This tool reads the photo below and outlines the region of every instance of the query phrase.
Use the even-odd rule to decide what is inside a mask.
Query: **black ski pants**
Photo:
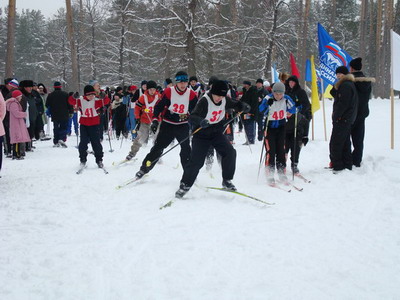
[[[353,146],[352,159],[352,164],[358,167],[362,164],[361,163],[363,155],[364,142],[365,130],[365,118],[361,118],[359,119],[357,118],[351,129],[351,138]]]
[[[80,128],[80,142],[78,147],[80,160],[82,162],[86,162],[88,153],[87,152],[88,148],[88,144],[90,141],[96,159],[96,163],[103,160],[103,149],[101,144],[100,139],[99,129],[100,125],[95,125],[91,126],[81,125]]]
[[[184,170],[190,158],[190,151],[191,153],[189,134],[190,136],[189,128],[189,124],[187,123],[175,125],[163,121],[160,126],[159,132],[153,146],[142,162],[141,170],[147,173],[153,168],[162,154],[165,148],[169,146],[175,138],[180,143],[181,150],[180,155],[181,164]],[[155,162],[148,166],[148,162]]]
[[[333,170],[343,170],[345,167],[351,171],[352,167],[351,140],[350,142],[351,124],[346,121],[339,121],[333,123],[332,132],[329,147],[330,147],[330,159],[332,164]]]
[[[266,166],[271,170],[275,170],[275,165],[278,172],[283,172],[286,166],[285,157],[285,125],[277,128],[268,128],[267,132],[266,141],[267,154],[266,161]]]
[[[216,132],[209,136],[197,135],[199,136],[194,135],[192,141],[192,150],[189,162],[184,170],[181,182],[190,187],[192,186],[198,175],[199,171],[203,166],[208,152],[211,145],[221,157],[222,176],[223,180],[232,180],[234,175],[236,166],[236,151],[227,138],[222,132]]]
[[[294,141],[294,133],[289,133],[291,134],[286,133],[285,142],[285,149],[286,157],[288,154],[290,150],[290,155],[291,165],[293,168],[294,164],[298,164],[301,149],[302,143],[302,137],[296,137],[297,142],[295,146]]]

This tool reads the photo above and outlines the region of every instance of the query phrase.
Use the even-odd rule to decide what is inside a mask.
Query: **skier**
[[[116,92],[113,97],[113,101],[111,105],[112,112],[113,118],[113,124],[115,124],[115,127],[117,140],[119,140],[121,133],[125,136],[127,137],[127,135],[125,131],[126,111],[127,111],[126,106],[123,102],[123,97],[122,90],[121,86],[116,89]]]
[[[291,98],[285,94],[285,85],[280,82],[276,82],[272,89],[273,93],[265,97],[259,107],[261,113],[267,116],[267,121],[265,125],[266,137],[265,141],[266,153],[266,164],[267,180],[270,185],[274,185],[275,183],[274,175],[276,167],[280,181],[286,182],[288,180],[285,174],[285,169],[286,165],[285,158],[285,132],[287,117],[289,117],[296,112],[295,104]]]
[[[157,85],[155,81],[151,80],[147,82],[147,89],[145,92],[138,100],[135,107],[136,128],[138,136],[132,143],[131,150],[127,156],[125,160],[131,160],[136,155],[143,143],[147,144],[149,138],[150,132],[150,126],[153,119],[153,115],[154,107],[159,99],[161,98],[160,94],[156,91]]]
[[[180,158],[183,169],[189,160],[191,151],[189,139],[189,130],[188,117],[190,113],[194,108],[198,100],[196,94],[192,89],[188,88],[188,77],[187,73],[183,71],[178,71],[175,76],[176,85],[165,89],[162,99],[155,105],[153,119],[152,123],[150,127],[154,134],[157,132],[161,115],[164,112],[158,135],[154,145],[143,161],[141,168],[136,174],[136,178],[140,179],[153,168],[155,164],[159,159],[163,151],[175,138],[179,142],[181,147]]]
[[[238,111],[249,112],[251,107],[246,103],[237,101],[233,101],[225,97],[228,91],[228,85],[223,81],[219,80],[214,82],[211,88],[199,101],[190,117],[190,121],[194,127],[201,128],[197,133],[193,135],[192,146],[193,148],[191,153],[190,160],[184,171],[179,188],[175,194],[176,198],[181,198],[189,191],[205,161],[206,156],[210,146],[213,146],[217,152],[221,157],[222,177],[223,179],[222,184],[223,188],[233,191],[237,191],[232,181],[235,172],[236,158],[236,152],[232,145],[224,134],[225,113],[227,109],[233,108]]]
[[[81,116],[79,120],[80,126],[80,142],[78,147],[80,160],[82,169],[86,165],[88,144],[90,142],[95,155],[96,163],[99,168],[103,168],[103,150],[100,139],[100,119],[99,110],[103,109],[103,106],[110,104],[104,100],[106,99],[100,99],[96,98],[96,91],[92,85],[86,85],[84,88],[84,96],[77,99],[78,95],[76,94],[68,99],[71,105],[77,105],[81,113]]]
[[[305,90],[301,88],[297,76],[293,75],[288,78],[286,86],[286,95],[290,96],[294,102],[298,111],[297,116],[297,121],[296,128],[297,126],[296,139],[296,145],[294,145],[294,134],[295,122],[296,116],[294,115],[288,118],[288,122],[286,130],[286,138],[285,145],[286,153],[291,152],[291,168],[294,173],[299,173],[298,164],[301,147],[306,145],[308,142],[309,124],[311,120],[312,116],[311,109],[311,105],[309,99]]]

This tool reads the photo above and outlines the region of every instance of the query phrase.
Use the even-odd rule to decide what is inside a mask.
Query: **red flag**
[[[300,80],[300,74],[298,69],[296,65],[295,59],[292,53],[290,53],[290,58],[291,70],[291,74],[297,76]]]

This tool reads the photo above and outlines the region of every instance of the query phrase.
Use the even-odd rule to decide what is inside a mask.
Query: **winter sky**
[[[41,10],[42,14],[47,18],[51,17],[56,13],[59,8],[64,7],[65,7],[65,0],[18,0],[16,1],[17,11],[20,12],[24,9],[30,9]]]

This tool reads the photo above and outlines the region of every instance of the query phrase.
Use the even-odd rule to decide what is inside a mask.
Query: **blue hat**
[[[99,82],[96,80],[89,80],[89,85],[93,86]]]

